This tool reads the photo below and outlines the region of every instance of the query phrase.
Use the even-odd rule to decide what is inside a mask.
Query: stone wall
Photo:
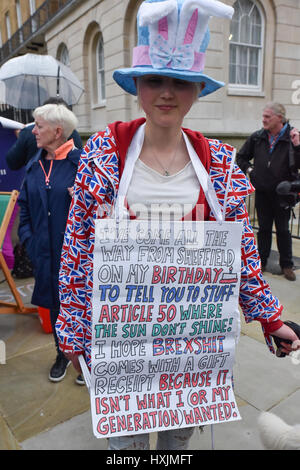
[[[126,95],[113,81],[112,74],[115,68],[131,66],[131,50],[135,41],[135,17],[140,0],[86,0],[76,5],[72,11],[48,29],[45,36],[48,53],[56,57],[58,49],[62,42],[68,47],[70,59],[70,66],[84,85],[86,91],[74,109],[80,123],[79,130],[86,135],[106,126],[106,124],[115,120],[130,120],[140,115],[135,97]],[[261,115],[264,105],[271,100],[278,100],[286,106],[288,115],[293,125],[300,127],[300,0],[256,0],[264,17],[264,33],[265,47],[263,59],[262,89],[254,92],[239,90],[227,85],[211,95],[200,99],[194,106],[185,120],[185,125],[201,131],[207,135],[223,136],[227,140],[233,136],[242,140],[248,134],[261,126]],[[205,73],[228,84],[229,39],[230,25],[228,20],[213,19],[210,23],[211,39],[207,53]],[[104,40],[106,96],[105,102],[97,103],[93,101],[94,80],[93,39],[100,32]],[[233,5],[235,0],[223,0],[228,4]]]

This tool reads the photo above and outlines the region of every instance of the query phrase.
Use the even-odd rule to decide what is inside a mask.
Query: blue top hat
[[[203,73],[205,58],[205,54],[209,41],[208,21],[211,16],[222,17],[231,19],[234,12],[233,8],[216,0],[147,0],[142,3],[139,9],[137,17],[138,39],[138,46],[133,49],[133,67],[116,70],[113,74],[113,78],[124,90],[133,95],[137,94],[134,78],[146,75],[161,75],[193,82],[203,83],[204,87],[198,96],[205,96],[224,86],[223,82],[217,81]]]

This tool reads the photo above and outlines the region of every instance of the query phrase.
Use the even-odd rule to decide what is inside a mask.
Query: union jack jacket
[[[74,186],[74,195],[70,208],[61,257],[60,280],[60,312],[56,325],[56,330],[62,351],[83,354],[89,367],[90,365],[92,307],[94,227],[96,218],[109,216],[117,195],[122,161],[136,129],[143,121],[137,120],[130,123],[123,123],[121,135],[115,132],[116,126],[109,125],[105,130],[90,137],[82,153]],[[260,261],[255,238],[248,216],[245,199],[254,189],[242,171],[235,164],[231,176],[229,191],[225,191],[234,150],[231,146],[212,139],[206,139],[210,153],[209,174],[221,206],[226,203],[225,220],[230,221],[240,220],[243,224],[243,230],[241,248],[241,278],[239,303],[247,323],[256,320],[260,321],[267,345],[274,354],[270,332],[280,327],[282,307],[278,299],[271,293],[269,285],[262,276]],[[199,145],[205,138],[198,132],[188,131],[188,135],[200,159]],[[208,220],[215,220],[211,212]]]

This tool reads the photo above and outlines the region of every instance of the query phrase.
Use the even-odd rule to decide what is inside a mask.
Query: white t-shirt
[[[126,199],[131,212],[135,214],[139,219],[170,220],[181,220],[183,216],[189,213],[197,203],[199,197],[200,185],[191,161],[181,170],[176,174],[169,176],[162,175],[148,166],[139,159],[135,163],[132,177],[129,186]]]

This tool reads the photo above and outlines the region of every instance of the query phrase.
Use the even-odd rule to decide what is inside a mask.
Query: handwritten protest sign
[[[125,221],[116,228],[114,220],[100,220],[96,223],[94,263],[93,323],[91,382],[90,392],[93,427],[95,437],[117,436],[216,423],[240,419],[232,387],[232,372],[236,342],[239,332],[239,300],[241,223],[193,222],[176,222],[167,227],[149,225],[147,221]]]

